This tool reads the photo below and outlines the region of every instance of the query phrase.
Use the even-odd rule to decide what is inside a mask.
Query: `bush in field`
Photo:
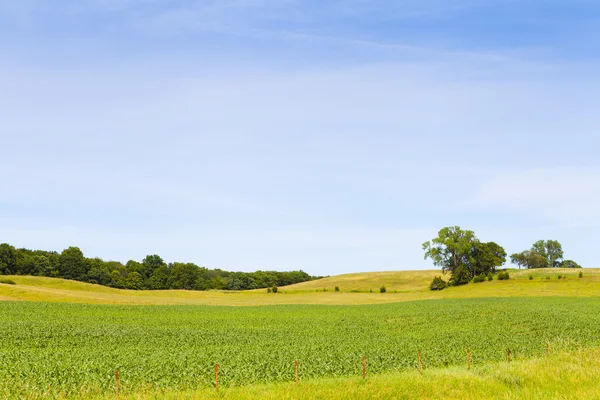
[[[0,279],[0,284],[7,284],[14,285],[16,284],[13,280],[7,279]]]
[[[277,293],[278,292],[278,288],[277,286],[273,286],[271,290],[272,290],[273,293]]]
[[[510,279],[508,271],[503,271],[498,273],[498,280],[508,280]]]
[[[433,280],[430,285],[430,290],[442,290],[446,288],[447,287],[447,283],[439,276],[435,276]]]
[[[493,279],[493,274],[490,272],[488,272],[487,276],[487,280],[490,281],[494,280]]]
[[[528,279],[531,280],[533,280],[533,275],[530,274]]]
[[[382,285],[380,289],[380,293],[386,293],[387,289],[386,291],[386,287]]]
[[[474,283],[478,283],[485,282],[486,278],[486,276],[482,274],[474,277],[473,280]]]
[[[562,275],[558,275],[557,279],[560,279],[558,280],[562,279]]]
[[[582,278],[583,277],[583,273],[580,271],[578,275],[579,278]]]
[[[335,286],[335,292],[339,292],[340,290],[339,286]]]

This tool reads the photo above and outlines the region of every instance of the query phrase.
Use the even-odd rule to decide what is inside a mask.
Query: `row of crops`
[[[465,364],[465,350],[471,348],[473,367],[485,362],[506,359],[506,347],[511,347],[513,358],[543,355],[547,341],[553,349],[600,345],[600,299],[524,299],[488,299],[442,300],[367,306],[292,306],[248,307],[170,306],[122,306],[0,302],[0,397],[47,396],[114,392],[114,370],[119,370],[121,391],[125,393],[146,390],[185,390],[214,386],[214,364],[220,364],[220,382],[222,386],[294,380],[294,360],[298,360],[300,379],[361,375],[361,356],[367,356],[369,373],[387,372],[417,367],[417,351],[421,349],[423,368]]]

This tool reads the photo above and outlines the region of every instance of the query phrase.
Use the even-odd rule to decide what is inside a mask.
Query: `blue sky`
[[[22,247],[60,250],[78,244],[86,255],[125,261],[156,252],[169,261],[186,261],[226,270],[301,269],[317,275],[359,271],[429,268],[420,246],[445,225],[474,229],[480,239],[497,241],[510,253],[526,249],[537,239],[561,240],[567,256],[587,266],[599,266],[596,251],[600,238],[600,59],[600,4],[594,1],[422,0],[417,1],[183,0],[25,0],[0,2],[0,139],[0,240]]]

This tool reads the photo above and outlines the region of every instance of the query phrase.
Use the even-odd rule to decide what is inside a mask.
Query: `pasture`
[[[432,270],[346,274],[298,284],[280,288],[277,294],[267,293],[265,289],[239,292],[213,291],[193,291],[179,290],[159,291],[145,290],[141,291],[117,289],[62,279],[30,276],[5,276],[17,285],[0,284],[0,300],[12,300],[46,302],[61,302],[95,304],[151,305],[212,305],[247,306],[293,304],[316,304],[349,305],[393,303],[406,301],[454,298],[515,297],[521,296],[533,297],[587,297],[600,295],[600,269],[583,269],[584,277],[578,278],[579,269],[542,269],[538,270],[510,270],[512,280],[486,282],[445,289],[439,292],[429,291],[429,284],[433,277],[442,273]],[[379,287],[386,285],[387,293],[379,294]],[[566,275],[567,279],[556,280],[558,275]],[[335,292],[335,286],[340,287],[340,292]],[[529,275],[534,276],[533,280],[528,279]]]

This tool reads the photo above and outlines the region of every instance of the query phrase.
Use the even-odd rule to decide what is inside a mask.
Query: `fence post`
[[[469,347],[467,352],[468,364],[468,370],[470,370],[471,366],[471,351]]]
[[[295,374],[296,386],[300,385],[299,384],[298,367],[298,360],[295,360]]]
[[[116,399],[118,400],[119,398],[119,375],[118,370],[115,370],[116,387]]]
[[[363,356],[362,359],[362,378],[365,379],[366,377],[366,356]]]
[[[418,370],[421,375],[422,373],[422,369],[421,356],[421,352],[422,351],[418,350]]]
[[[217,394],[219,390],[219,366],[218,362],[215,366],[215,375],[216,389]]]

